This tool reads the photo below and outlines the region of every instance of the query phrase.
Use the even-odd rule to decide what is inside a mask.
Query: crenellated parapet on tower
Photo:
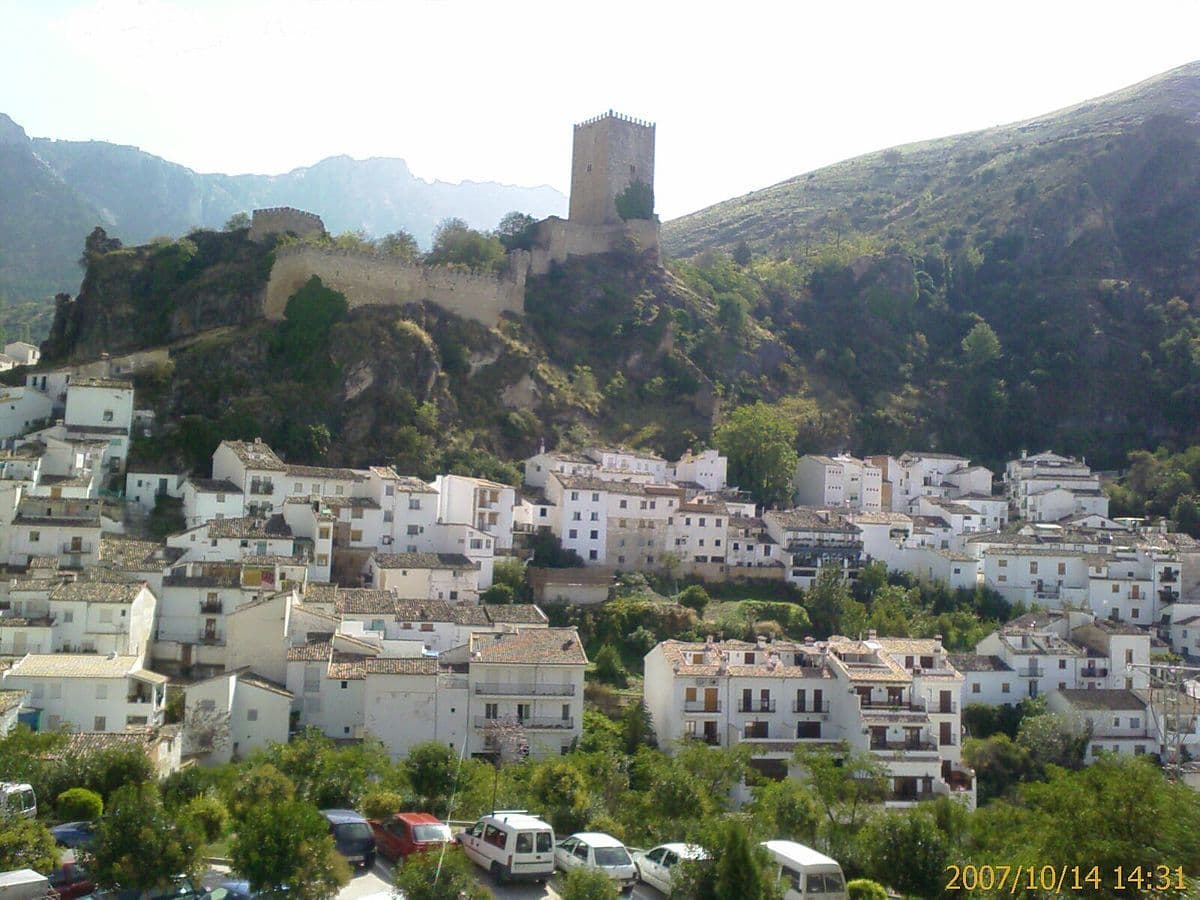
[[[652,195],[654,180],[655,124],[619,114],[611,111],[575,125],[574,130],[569,220],[588,225],[607,225],[620,224],[624,221],[618,211],[615,199],[637,182],[646,187]]]

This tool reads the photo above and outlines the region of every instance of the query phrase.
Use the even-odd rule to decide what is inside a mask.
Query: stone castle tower
[[[655,124],[618,114],[611,111],[574,126],[574,134],[569,214],[570,222],[588,225],[618,224],[622,221],[616,210],[615,198],[634,182],[641,182],[653,189],[654,172]]]

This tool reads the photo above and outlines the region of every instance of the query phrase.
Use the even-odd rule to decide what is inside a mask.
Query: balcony
[[[214,633],[202,632],[198,637],[196,643],[203,645],[216,646],[224,644],[224,638]]]
[[[958,703],[955,699],[948,702],[936,702],[929,705],[928,713],[935,715],[941,715],[954,714],[958,713]]]
[[[1168,569],[1164,569],[1159,579],[1162,584],[1172,584],[1178,582],[1178,573],[1174,570]]]
[[[483,729],[491,727],[491,723],[509,727],[518,727],[527,730],[570,730],[574,728],[574,718],[548,717],[533,716],[515,719],[511,717],[497,718],[491,718],[484,716],[476,716],[474,720],[476,728]]]
[[[721,713],[721,700],[714,701],[698,700],[689,701],[685,699],[684,704],[684,713]]]
[[[907,701],[861,700],[860,704],[862,711],[883,712],[927,712],[927,702],[923,699],[916,699]]]
[[[1033,665],[1029,665],[1018,670],[1018,676],[1024,678],[1042,678],[1045,674],[1045,669],[1039,666]]]
[[[747,702],[743,700],[739,700],[738,705],[738,713],[774,713],[776,710],[776,701],[772,699],[767,701],[762,700]]]
[[[200,601],[200,610],[201,614],[221,614],[223,610],[223,604],[221,600],[210,601],[210,600]]]
[[[824,701],[819,704],[815,704],[801,703],[797,701],[793,701],[792,708],[792,712],[798,714],[827,716],[830,711],[830,701]]]
[[[93,544],[89,542],[68,542],[61,545],[61,553],[74,555],[89,554],[93,552]]]
[[[1088,667],[1080,670],[1080,677],[1087,678],[1107,678],[1109,673],[1108,667],[1096,668],[1098,667]]]
[[[481,683],[476,683],[474,693],[478,695],[507,696],[574,696],[576,692],[576,684],[532,683]]]
[[[871,741],[869,749],[875,752],[903,754],[908,753],[938,753],[938,743],[925,737],[919,740],[887,741]]]

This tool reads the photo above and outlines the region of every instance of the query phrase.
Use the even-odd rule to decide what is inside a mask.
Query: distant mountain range
[[[524,187],[487,182],[429,182],[414,176],[403,159],[333,157],[281,175],[241,175],[201,174],[133,147],[98,141],[63,141],[29,137],[17,123],[0,112],[0,300],[12,303],[78,289],[81,273],[77,264],[86,234],[98,224],[126,243],[141,243],[161,235],[176,237],[198,226],[220,227],[235,213],[269,206],[294,206],[318,213],[332,232],[361,229],[374,237],[405,228],[427,247],[435,225],[446,217],[460,217],[476,228],[493,228],[504,214],[517,209],[539,218],[566,212],[567,198],[550,186]]]

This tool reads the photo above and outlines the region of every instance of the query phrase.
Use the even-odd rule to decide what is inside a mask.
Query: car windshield
[[[422,842],[435,842],[437,841],[446,842],[451,840],[451,833],[448,826],[440,824],[426,824],[413,826],[413,837],[415,841]]]
[[[594,849],[595,862],[597,866],[606,867],[625,866],[631,864],[631,859],[625,848],[621,847],[603,847]]]
[[[358,840],[372,837],[373,833],[370,828],[366,823],[358,822],[353,822],[335,825],[335,831],[336,837],[340,840]]]

